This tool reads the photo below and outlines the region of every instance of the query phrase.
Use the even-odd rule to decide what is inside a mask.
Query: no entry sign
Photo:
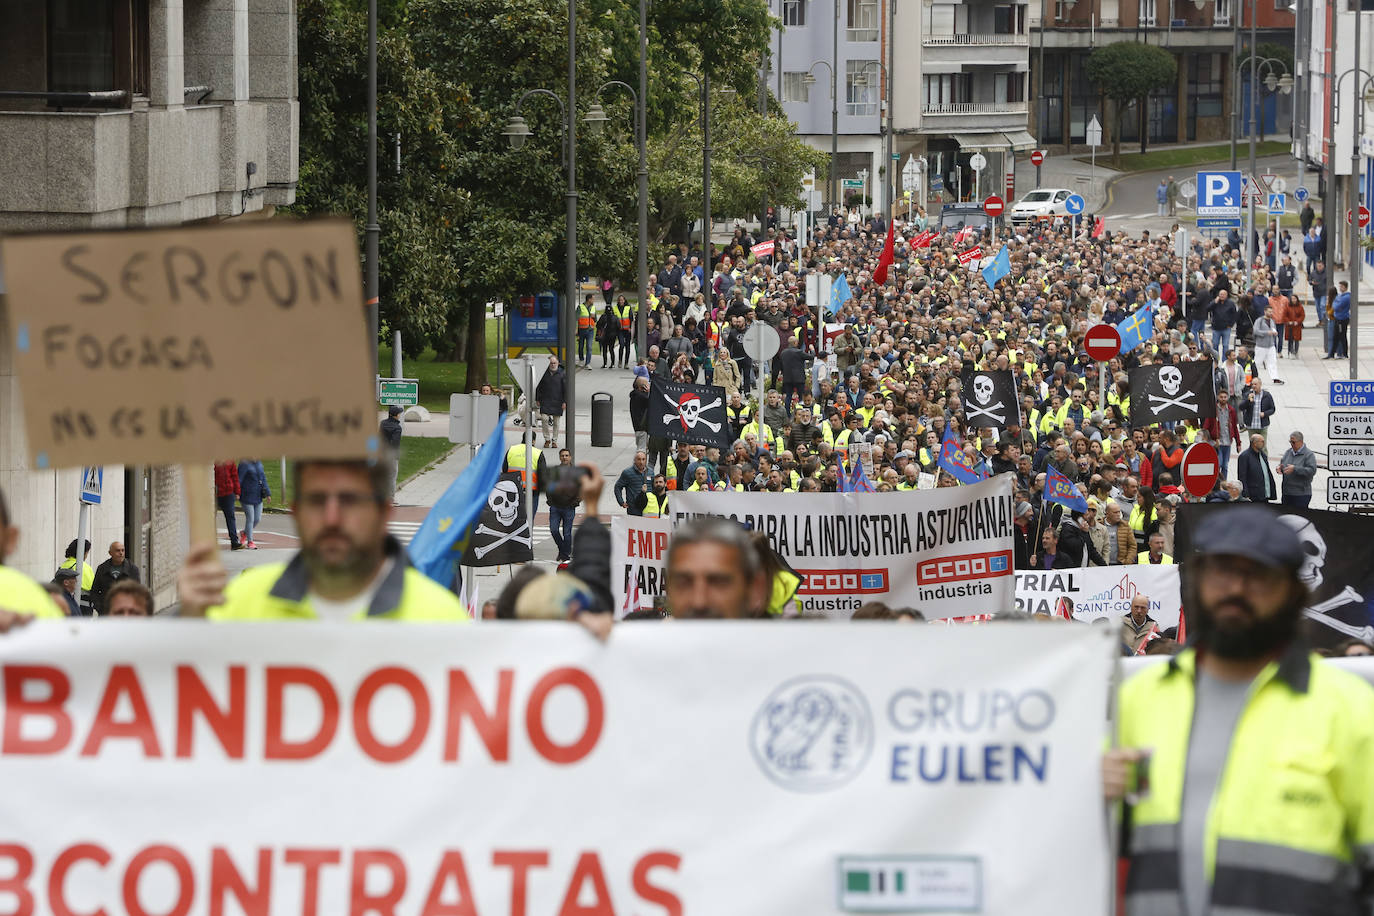
[[[1183,485],[1187,492],[1196,498],[1202,498],[1212,491],[1215,486],[1220,473],[1218,451],[1208,442],[1196,442],[1185,451],[1182,463],[1182,471]]]
[[[1119,354],[1121,343],[1120,336],[1115,327],[1109,324],[1099,324],[1089,329],[1084,338],[1084,347],[1090,358],[1100,362],[1107,362]]]
[[[1036,166],[1039,166],[1044,162],[1045,154],[1043,150],[1036,150],[1031,153],[1030,158],[1031,163]]]
[[[984,202],[983,206],[985,211],[989,217],[995,218],[1003,214],[1005,205],[1003,199],[998,196],[994,195],[988,197]]]

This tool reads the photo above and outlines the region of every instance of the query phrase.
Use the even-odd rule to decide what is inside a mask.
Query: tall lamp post
[[[709,74],[688,73],[687,75],[697,83],[700,94],[700,110],[703,135],[703,158],[702,167],[703,181],[702,226],[702,244],[703,292],[707,289],[712,280],[711,244],[710,240],[711,228],[711,202],[710,198],[711,174],[710,94],[711,90]],[[733,95],[735,90],[728,87],[717,91],[724,95]],[[708,291],[708,302],[711,297]]]
[[[379,228],[377,209],[377,0],[368,0],[367,71],[367,106],[368,140],[366,161],[367,179],[367,220],[365,228],[365,304],[368,318],[369,338],[368,351],[371,355],[371,368],[374,379],[378,376],[379,299]]]
[[[1356,66],[1336,77],[1333,93],[1337,112],[1341,109],[1339,97],[1341,83],[1345,77],[1354,74],[1359,89],[1354,99],[1351,136],[1351,185],[1348,203],[1350,223],[1347,229],[1347,263],[1350,303],[1347,335],[1349,362],[1349,379],[1358,379],[1358,332],[1359,286],[1363,260],[1360,243],[1359,208],[1360,145],[1363,107],[1374,101],[1374,75]],[[1356,13],[1355,52],[1357,62],[1360,40],[1359,17]],[[1329,216],[1325,223],[1329,226],[1332,221]],[[1334,168],[1330,180],[1334,181]],[[1362,84],[1359,76],[1365,77]]]
[[[532,132],[519,113],[526,99],[533,95],[547,96],[558,103],[562,117],[563,145],[563,163],[566,173],[566,229],[565,302],[560,319],[560,342],[566,366],[566,404],[565,446],[576,459],[575,340],[575,320],[577,305],[577,221],[578,195],[576,187],[576,137],[575,126],[576,104],[576,0],[568,0],[568,70],[567,105],[557,94],[545,89],[527,90],[518,100],[515,112],[503,133],[512,149],[519,150]],[[526,397],[532,400],[535,393],[526,391]]]
[[[645,120],[645,112],[641,97],[632,87],[622,81],[612,80],[599,87],[596,94],[597,99],[583,119],[592,135],[599,135],[609,119],[599,102],[600,95],[609,88],[617,87],[629,92],[635,104],[635,127],[638,158],[637,183],[638,230],[637,273],[638,295],[642,297],[646,294],[648,287],[647,222],[648,179]],[[643,355],[646,351],[646,310],[642,307],[637,309],[636,326],[636,339],[637,353]]]
[[[1278,91],[1285,95],[1292,93],[1294,82],[1284,62],[1275,58],[1259,57],[1255,52],[1255,24],[1252,16],[1251,31],[1251,51],[1247,60],[1237,62],[1236,72],[1238,81],[1241,69],[1248,64],[1250,71],[1249,91],[1250,95],[1249,172],[1251,180],[1255,182],[1257,170],[1257,130],[1259,126],[1260,110],[1259,102],[1261,81],[1270,94]],[[1251,277],[1254,261],[1257,256],[1255,222],[1255,198],[1252,192],[1249,210],[1249,235],[1246,241],[1247,260],[1246,267],[1247,285]]]
[[[881,73],[887,91],[886,106],[886,124],[883,132],[885,137],[883,174],[884,178],[882,200],[884,224],[891,219],[893,203],[892,193],[895,174],[893,151],[893,140],[892,81],[890,71],[882,62],[873,62]],[[855,87],[863,88],[870,85],[870,78],[866,72],[855,75],[854,82]]]
[[[803,84],[809,87],[817,83],[814,71],[818,66],[826,66],[830,74],[832,110],[831,157],[828,170],[827,193],[829,200],[828,206],[833,209],[837,203],[836,187],[838,122],[838,104],[836,70],[832,63],[824,61],[815,61],[803,77]],[[838,21],[835,26],[838,30]]]

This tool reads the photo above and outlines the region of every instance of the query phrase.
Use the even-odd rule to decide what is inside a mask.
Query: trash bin
[[[591,446],[596,447],[610,447],[612,443],[613,411],[613,398],[611,394],[604,392],[597,392],[592,395],[591,406]]]

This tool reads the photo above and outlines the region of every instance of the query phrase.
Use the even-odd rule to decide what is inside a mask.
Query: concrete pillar
[[[184,32],[182,0],[149,0],[149,47],[150,69],[149,102],[152,107],[181,107],[184,99]]]
[[[249,98],[249,55],[248,0],[184,0],[185,81],[187,85],[200,85],[212,87],[210,99],[220,101],[241,101]]]

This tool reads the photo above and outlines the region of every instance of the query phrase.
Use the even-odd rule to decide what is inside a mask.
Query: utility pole
[[[1349,239],[1348,269],[1350,300],[1350,308],[1347,331],[1350,380],[1358,379],[1358,320],[1360,275],[1363,261],[1360,246],[1359,208],[1360,146],[1365,83],[1360,80],[1363,74],[1361,66],[1362,3],[1356,2],[1354,9],[1354,68],[1352,79],[1353,112],[1351,142],[1351,170],[1348,209],[1351,215],[1350,224],[1347,230]]]
[[[566,224],[566,263],[565,268],[566,302],[560,322],[560,334],[564,357],[566,409],[565,445],[576,462],[576,412],[575,379],[577,369],[575,343],[578,288],[577,277],[577,221],[578,199],[576,180],[576,0],[568,0],[567,128],[566,133],[567,155]],[[533,392],[529,392],[526,399],[533,402]]]
[[[1333,10],[1330,15],[1332,24],[1326,37],[1327,62],[1324,66],[1325,78],[1327,85],[1324,127],[1326,152],[1324,159],[1324,184],[1322,188],[1323,258],[1329,272],[1334,272],[1336,259],[1339,253],[1335,236],[1340,222],[1338,215],[1339,204],[1336,177],[1335,130],[1335,97],[1337,86],[1335,71],[1336,61],[1336,31],[1337,15]]]
[[[365,305],[367,313],[369,334],[368,351],[370,355],[372,378],[376,379],[378,375],[379,303],[379,228],[377,207],[377,0],[368,0],[367,75],[367,108],[368,136],[366,156],[368,211],[365,229]]]
[[[839,202],[837,191],[837,174],[838,103],[837,80],[838,45],[838,33],[840,26],[839,0],[834,0],[834,7],[832,41],[831,82],[832,110],[832,153],[829,171],[829,190],[832,208]]]
[[[1257,71],[1258,58],[1257,49],[1257,17],[1255,9],[1252,5],[1250,27],[1250,83],[1249,87],[1251,112],[1249,138],[1249,166],[1251,189],[1250,223],[1246,249],[1249,253],[1246,275],[1249,283],[1255,259],[1258,254],[1258,241],[1255,223],[1255,201],[1259,185],[1256,161],[1256,135],[1260,113]]]
[[[1240,47],[1239,27],[1244,10],[1243,0],[1235,0],[1232,20],[1233,42],[1232,66],[1230,68],[1233,77],[1232,94],[1232,126],[1230,148],[1230,167],[1233,172],[1237,169],[1237,141],[1240,125],[1240,111],[1241,103],[1239,61]]]
[[[647,156],[647,90],[648,86],[647,69],[647,0],[639,0],[640,53],[639,58],[639,88],[636,100],[638,111],[637,125],[638,165],[637,175],[638,193],[638,211],[637,298],[640,306],[636,309],[636,353],[639,358],[644,358],[647,350],[647,301],[648,277],[647,218],[648,183]],[[703,278],[709,280],[703,268]]]
[[[703,66],[703,78],[701,83],[702,99],[703,139],[703,194],[702,239],[703,289],[712,281],[711,243],[710,241],[711,227],[710,180],[711,140],[710,127],[710,85],[709,74]]]
[[[896,178],[896,164],[897,158],[894,154],[894,111],[893,106],[894,84],[893,76],[895,61],[895,12],[896,0],[888,0],[887,63],[885,78],[886,90],[886,133],[884,173],[885,178],[883,199],[884,205],[883,222],[890,227],[894,202],[893,195]]]

